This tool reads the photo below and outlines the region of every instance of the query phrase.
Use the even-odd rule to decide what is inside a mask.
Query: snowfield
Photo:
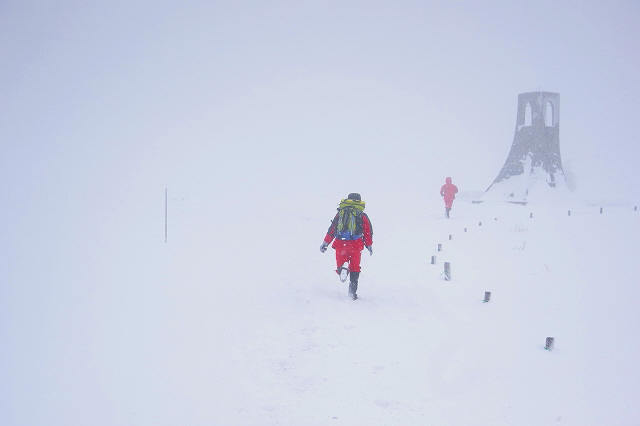
[[[169,243],[163,244],[159,197],[139,201],[139,213],[157,207],[157,221],[129,220],[128,234],[108,233],[89,221],[79,226],[73,217],[54,230],[43,219],[29,239],[48,229],[50,244],[17,244],[26,221],[9,236],[15,243],[6,271],[8,285],[1,285],[2,376],[1,425],[504,425],[634,425],[640,423],[639,386],[640,325],[637,250],[640,214],[629,205],[605,206],[574,202],[570,205],[474,204],[458,199],[450,221],[443,218],[439,199],[413,200],[406,214],[398,215],[398,200],[384,194],[363,194],[374,229],[373,257],[364,252],[358,301],[347,298],[347,286],[336,277],[333,249],[322,255],[318,249],[338,201],[322,196],[293,210],[282,199],[255,210],[237,199],[237,209],[220,209],[201,194],[170,198]],[[109,212],[115,224],[125,223],[131,209],[120,206]],[[65,227],[84,226],[85,234],[65,241]],[[452,262],[452,281],[441,279],[444,261]],[[556,338],[554,351],[543,350],[547,335]],[[482,304],[484,291],[492,291],[491,302]]]

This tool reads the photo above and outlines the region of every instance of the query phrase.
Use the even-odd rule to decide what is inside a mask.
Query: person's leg
[[[357,295],[358,281],[360,272],[352,272],[350,275],[349,295],[355,300],[356,298],[357,300]]]
[[[361,252],[359,247],[351,247],[350,254],[350,269],[351,271],[350,276],[349,295],[355,300],[357,297],[357,291],[359,275],[361,270],[360,264],[361,258]]]
[[[361,270],[360,261],[361,263],[361,251],[356,247],[352,248],[350,248],[349,253],[349,270],[353,272],[360,272]]]
[[[337,267],[336,271],[339,275],[340,273],[340,269],[343,265],[345,263],[349,262],[349,253],[347,249],[347,247],[341,246],[337,247],[336,248],[336,261]]]

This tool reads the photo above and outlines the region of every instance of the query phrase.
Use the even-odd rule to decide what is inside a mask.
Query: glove
[[[366,246],[366,248],[369,252],[371,257],[372,253],[372,246]]]
[[[323,242],[320,248],[320,251],[323,253],[327,250],[328,244],[329,243]]]

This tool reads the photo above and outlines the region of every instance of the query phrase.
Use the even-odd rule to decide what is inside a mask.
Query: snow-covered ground
[[[443,219],[439,199],[412,199],[384,193],[363,193],[374,228],[374,255],[364,254],[358,301],[352,301],[334,273],[333,249],[322,255],[318,249],[339,198],[309,197],[293,203],[264,194],[253,199],[210,199],[204,192],[170,197],[169,243],[163,243],[161,191],[138,202],[139,212],[157,211],[157,218],[145,222],[127,206],[113,206],[106,215],[78,222],[81,216],[29,222],[26,218],[8,237],[13,244],[5,270],[9,285],[0,286],[2,351],[0,424],[7,425],[529,425],[634,425],[640,423],[638,404],[640,339],[637,332],[640,264],[633,262],[640,237],[640,214],[630,205],[604,206],[575,203],[565,206],[455,203],[452,220]],[[452,282],[442,280],[443,261],[452,262]],[[556,337],[555,350],[543,350],[546,336]],[[484,291],[492,291],[491,302],[482,304]],[[84,233],[66,233],[67,228],[81,226]]]

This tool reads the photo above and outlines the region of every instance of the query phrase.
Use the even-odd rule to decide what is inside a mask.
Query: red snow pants
[[[451,209],[453,204],[454,198],[450,198],[446,196],[444,197],[445,207]]]
[[[360,272],[361,270],[360,264],[361,258],[361,252],[364,247],[362,239],[356,240],[335,240],[332,246],[336,251],[336,258],[337,268],[339,269],[345,262],[349,264],[349,272]]]

